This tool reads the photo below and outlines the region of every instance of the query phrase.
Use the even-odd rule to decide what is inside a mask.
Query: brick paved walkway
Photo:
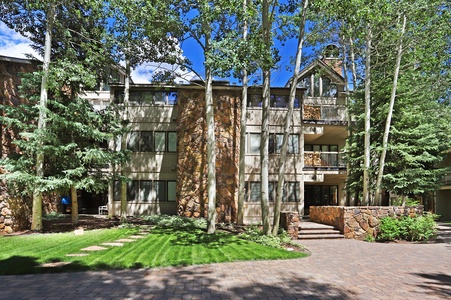
[[[12,276],[0,276],[0,299],[189,299],[428,299],[451,299],[451,244],[388,244],[368,243],[351,240],[320,240],[301,242],[313,252],[309,258],[293,260],[226,263],[175,268],[161,268],[145,270],[132,270]]]

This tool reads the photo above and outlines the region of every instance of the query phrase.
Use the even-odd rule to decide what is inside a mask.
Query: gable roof
[[[335,71],[335,70],[322,60],[320,59],[316,59],[306,67],[300,71],[299,78],[299,80],[303,79],[306,75],[310,73],[316,69],[320,69],[326,73],[328,77],[332,79],[335,83],[344,84],[345,84],[344,77],[340,74]],[[289,87],[292,79],[290,78],[286,84],[287,85],[284,86]]]

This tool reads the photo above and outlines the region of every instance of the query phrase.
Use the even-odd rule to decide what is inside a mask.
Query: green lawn
[[[80,249],[91,246],[100,246],[104,242],[113,242],[137,233],[139,228],[109,229],[86,231],[84,235],[77,236],[73,233],[41,234],[6,237],[0,237],[1,250],[0,255],[0,275],[90,270],[132,268],[205,264],[216,262],[227,262],[243,260],[260,260],[298,258],[307,254],[268,247],[242,239],[229,233],[218,232],[214,235],[208,235],[202,230],[198,228],[166,228],[156,227],[151,230],[149,235],[130,243],[126,243],[121,247],[104,246],[107,250],[92,252],[83,257],[68,257],[67,254],[84,253]],[[72,263],[61,267],[42,267],[38,265],[49,262],[70,262]]]

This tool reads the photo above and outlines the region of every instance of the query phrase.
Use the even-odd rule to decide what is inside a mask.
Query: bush
[[[238,235],[243,239],[251,241],[267,246],[275,248],[285,248],[281,245],[291,243],[291,239],[289,235],[283,230],[279,232],[278,236],[270,236],[264,235],[262,231],[256,226],[247,227],[245,232]]]
[[[426,213],[422,216],[418,216],[414,217],[404,216],[398,219],[396,219],[389,217],[382,218],[380,223],[379,230],[377,237],[377,241],[392,241],[397,240],[420,241],[427,241],[436,235],[436,227],[435,220],[437,215],[430,213]]]

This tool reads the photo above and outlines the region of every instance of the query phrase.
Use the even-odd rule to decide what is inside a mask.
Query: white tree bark
[[[289,98],[288,109],[285,120],[284,128],[284,132],[281,151],[279,159],[278,181],[273,221],[272,235],[277,235],[279,227],[281,206],[283,194],[284,180],[286,159],[288,147],[288,139],[289,141],[291,123],[294,107],[294,101],[296,97],[296,93],[300,70],[304,40],[305,40],[304,36],[306,20],[307,8],[309,3],[308,0],[304,0],[303,5],[301,24],[299,26],[298,44],[297,48],[295,65],[291,82]]]
[[[121,201],[120,218],[121,222],[125,222],[127,217],[127,183],[125,179],[127,175],[125,170],[126,166],[126,162],[123,162],[121,166],[121,186],[120,203]],[[126,57],[126,73],[124,85],[124,104],[123,102],[124,109],[123,114],[124,126],[128,126],[124,124],[126,124],[128,120],[129,111],[129,106],[130,74],[131,70],[130,69],[130,60]],[[127,133],[123,133],[121,140],[121,151],[125,150],[127,146]]]
[[[50,3],[48,7],[47,16],[47,20],[45,38],[44,58],[43,65],[43,72],[41,84],[40,98],[39,109],[38,130],[41,134],[46,129],[46,120],[47,118],[46,113],[48,97],[47,92],[47,84],[49,72],[50,59],[51,51],[52,33],[55,17],[55,4]],[[33,192],[32,211],[32,219],[31,230],[35,230],[37,231],[42,230],[42,192],[37,189]],[[44,154],[42,150],[43,147],[38,147],[36,158],[36,176],[41,179],[44,175]],[[38,142],[43,145],[42,139]]]
[[[371,124],[370,120],[371,116],[371,107],[370,109],[371,101],[371,53],[372,35],[372,31],[369,24],[367,29],[366,44],[365,72],[365,112],[364,151],[363,184],[363,205],[370,205],[370,190],[369,184],[370,182],[369,178],[370,160],[370,134]]]
[[[381,187],[384,170],[385,160],[387,150],[389,133],[390,133],[391,122],[396,95],[399,74],[400,66],[402,58],[403,46],[403,37],[405,32],[406,22],[406,15],[403,15],[403,22],[400,35],[398,42],[397,51],[396,63],[394,73],[393,82],[390,99],[389,108],[386,121],[385,126],[382,145],[383,145],[381,154],[379,162],[379,169],[376,184],[375,205],[381,205],[382,199],[382,189]]]
[[[246,133],[247,129],[246,125],[247,117],[247,103],[248,81],[248,77],[247,68],[245,67],[242,71],[242,90],[241,105],[240,128],[240,140],[239,181],[238,213],[237,220],[238,224],[244,224],[244,214],[245,190],[245,170],[246,140]],[[247,20],[245,18],[243,28],[243,40],[247,41],[247,33],[248,29]],[[247,12],[247,0],[243,0],[243,9],[245,16]]]
[[[270,93],[270,67],[268,63],[269,58],[267,57],[264,63],[263,70],[262,115],[262,124],[260,156],[261,162],[261,202],[262,218],[263,232],[266,236],[271,234],[269,215],[269,169],[269,115]],[[269,0],[263,0],[262,13],[263,37],[263,42],[265,45],[264,56],[270,56],[270,41],[271,35],[270,31],[269,8]]]

